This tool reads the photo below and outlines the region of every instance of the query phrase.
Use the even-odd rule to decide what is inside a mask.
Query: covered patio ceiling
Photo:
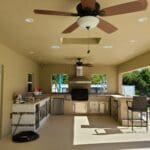
[[[47,0],[16,0],[12,1],[7,0],[1,1],[0,10],[0,42],[6,44],[7,46],[20,53],[31,58],[36,61],[40,63],[49,64],[73,64],[74,62],[71,58],[82,57],[86,58],[85,61],[91,63],[95,64],[112,65],[117,65],[137,56],[142,54],[150,50],[150,41],[149,43],[150,36],[149,31],[150,33],[150,1],[148,0],[148,8],[144,11],[122,15],[107,17],[104,19],[115,25],[119,30],[112,34],[108,34],[97,28],[92,29],[90,32],[90,37],[94,37],[101,38],[100,44],[94,45],[90,45],[91,54],[87,54],[87,48],[88,48],[86,44],[77,44],[79,45],[72,44],[66,45],[61,43],[61,38],[81,38],[85,37],[86,38],[88,34],[86,30],[79,28],[73,32],[69,34],[63,34],[61,33],[64,29],[77,20],[77,17],[69,17],[42,15],[37,15],[33,13],[33,9],[39,8],[40,9],[47,9],[63,11],[76,12],[76,5],[81,1],[77,0],[57,0],[53,1]],[[101,8],[109,7],[110,6],[120,4],[125,2],[129,2],[132,0],[118,0],[114,1],[110,0],[96,0],[101,4]],[[28,18],[33,18],[33,23],[28,23],[24,20]],[[57,49],[53,49],[52,46],[58,46],[61,47]]]

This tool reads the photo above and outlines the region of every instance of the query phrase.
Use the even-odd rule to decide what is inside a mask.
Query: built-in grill
[[[78,89],[72,89],[71,94],[72,100],[79,101],[87,101],[88,99],[88,89],[82,89],[76,88]]]
[[[76,77],[72,78],[70,82],[70,89],[72,100],[81,101],[86,101],[88,100],[88,96],[91,83],[91,82],[87,77],[83,76],[83,66],[76,66]]]

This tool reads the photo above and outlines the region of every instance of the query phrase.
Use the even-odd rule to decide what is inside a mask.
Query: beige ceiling
[[[35,15],[32,10],[36,8],[45,9],[49,9],[63,11],[76,12],[76,5],[81,1],[77,0],[0,0],[0,41],[15,50],[41,63],[51,63],[55,64],[62,63],[73,63],[70,58],[80,57],[84,57],[86,62],[89,62],[95,64],[116,65],[126,61],[149,50],[150,50],[150,0],[148,0],[149,5],[146,11],[135,13],[130,13],[130,14],[107,17],[104,19],[115,25],[119,30],[112,34],[107,34],[97,28],[90,30],[90,37],[98,37],[102,38],[99,44],[90,46],[91,53],[87,55],[87,45],[82,44],[72,45],[65,45],[61,44],[60,39],[63,37],[70,38],[68,37],[75,38],[79,37],[82,38],[87,38],[87,31],[79,28],[70,34],[63,34],[61,33],[64,29],[77,20],[77,17],[68,17],[41,15]],[[130,2],[132,0],[97,0],[101,5],[102,8],[126,2]],[[25,22],[25,19],[30,17],[34,19],[33,24]],[[140,23],[137,20],[142,17],[148,17],[147,21]],[[60,45],[60,49],[52,49],[51,46],[54,45]],[[108,49],[102,48],[108,45],[112,45],[114,48]],[[131,43],[130,40],[136,40],[136,42]]]

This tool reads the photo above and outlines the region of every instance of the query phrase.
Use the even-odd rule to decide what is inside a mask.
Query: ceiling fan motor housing
[[[83,8],[81,4],[82,3],[78,4],[76,9],[77,9],[78,14],[80,17],[87,16],[95,16],[100,15],[100,7],[99,3],[95,3],[95,8],[96,9],[92,10],[89,8]]]

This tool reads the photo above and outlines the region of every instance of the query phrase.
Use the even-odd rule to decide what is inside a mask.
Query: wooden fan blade
[[[89,63],[85,63],[87,64],[83,64],[82,66],[87,67],[93,67],[93,65]]]
[[[103,16],[109,16],[123,14],[135,12],[145,10],[147,6],[147,0],[138,0],[136,1],[130,2],[114,6],[102,9],[101,12],[103,12]]]
[[[81,0],[82,9],[83,8],[88,8],[92,10],[96,9],[95,8],[96,0]]]
[[[78,16],[78,14],[77,13],[65,12],[58,11],[46,10],[34,9],[34,13],[37,14],[48,15],[52,15],[65,16]]]
[[[112,33],[118,30],[116,27],[104,20],[100,18],[100,23],[96,26],[107,33]]]
[[[76,22],[71,25],[66,29],[61,33],[70,33],[79,27],[78,23]]]

